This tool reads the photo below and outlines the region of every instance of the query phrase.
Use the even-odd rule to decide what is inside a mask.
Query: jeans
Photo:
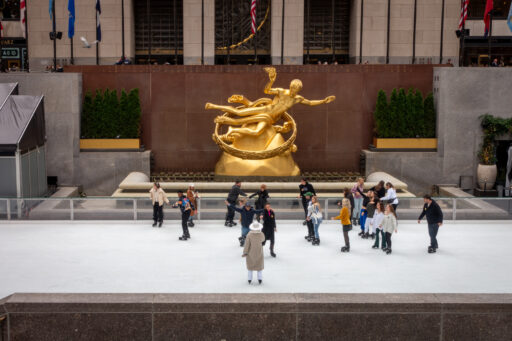
[[[355,220],[356,218],[359,219],[361,209],[362,209],[363,198],[355,198],[354,196],[354,207],[352,212],[353,212],[352,216],[353,216]]]
[[[385,232],[380,229],[377,228],[376,231],[376,239],[374,245],[374,246],[379,247],[379,246],[380,238],[381,240],[382,239],[382,243],[381,247],[384,248],[386,247],[386,237]],[[381,238],[380,237],[380,236],[383,237]]]
[[[189,236],[189,232],[187,223],[190,216],[190,210],[185,210],[187,211],[182,212],[182,223],[183,235],[185,236]]]
[[[158,222],[163,222],[163,204],[161,207],[158,202],[154,202],[156,203],[153,206],[153,219],[155,223]]]
[[[440,226],[436,223],[434,224],[428,224],[429,235],[431,240],[431,247],[437,249],[438,247],[438,243],[436,237],[438,233],[439,227]]]
[[[386,239],[387,248],[390,249],[391,249],[392,245],[391,238],[392,234],[388,232],[385,233],[386,238],[385,241]]]
[[[249,227],[242,226],[241,229],[242,237],[246,237],[250,230]]]
[[[360,228],[363,233],[365,229],[365,224],[367,217],[367,210],[363,209],[361,210],[360,221]]]
[[[318,230],[321,223],[320,221],[315,222],[317,223],[313,223],[314,225],[314,235],[316,239],[319,239],[319,235]]]

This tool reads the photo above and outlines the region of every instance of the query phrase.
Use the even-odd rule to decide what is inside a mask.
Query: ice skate
[[[164,222],[159,222],[158,227],[161,228],[163,223]]]
[[[275,258],[276,258],[276,254],[272,251],[270,251],[271,256]]]
[[[248,280],[248,284],[250,285],[252,281],[250,280]]]
[[[379,246],[378,245],[374,245],[373,244],[372,249],[379,249]]]
[[[229,223],[226,219],[224,226],[227,227],[228,227]]]
[[[341,252],[345,253],[350,251],[350,247],[346,246],[345,246],[341,248]]]
[[[180,239],[178,240],[185,241],[187,240],[187,237],[184,235],[178,238]]]
[[[364,235],[364,231],[362,231],[357,235],[359,236],[363,236]]]
[[[429,247],[428,249],[428,253],[435,253],[436,251],[436,249],[435,248]]]
[[[231,220],[230,222],[231,226],[236,226],[237,224],[237,223]]]
[[[317,246],[321,245],[320,244],[320,239],[314,238],[312,242],[312,245]]]
[[[373,241],[375,238],[375,233],[372,233],[370,236]]]
[[[196,225],[192,222],[194,221],[189,221],[188,223],[188,227],[193,227]]]
[[[392,253],[392,249],[387,249],[386,254],[388,255]]]
[[[262,280],[261,279],[259,280],[258,281],[260,285],[262,284]]]
[[[367,232],[361,237],[364,239],[368,239],[369,237],[369,233]]]
[[[307,226],[307,221],[305,219],[303,222],[304,227],[306,224]]]
[[[152,227],[156,227],[157,226],[157,222],[154,222],[152,225]]]

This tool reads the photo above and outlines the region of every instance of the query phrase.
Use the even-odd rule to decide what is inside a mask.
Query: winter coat
[[[186,194],[191,204],[194,208],[196,211],[197,209],[197,192],[192,190],[188,189]]]
[[[443,223],[443,215],[442,211],[440,207],[437,203],[436,201],[432,200],[431,204],[429,206],[426,202],[424,205],[423,210],[421,214],[418,219],[421,220],[426,214],[428,224],[434,224]]]
[[[263,246],[262,244],[265,240],[264,234],[260,231],[250,231],[247,236],[245,243],[243,254],[246,255],[246,260],[247,270],[252,271],[262,271],[264,268],[264,261]]]
[[[394,233],[397,227],[397,221],[394,215],[392,214],[388,214],[387,216],[385,213],[381,224],[382,225],[382,229],[383,231],[391,234]]]
[[[351,224],[350,219],[350,211],[347,207],[343,207],[340,211],[340,212],[339,216],[333,218],[336,220],[341,220],[341,224],[344,225],[349,225]]]
[[[262,207],[263,209],[266,204],[269,197],[268,192],[265,190],[261,191],[260,189],[259,191],[251,195],[249,198],[253,198],[254,196],[258,196],[258,197],[255,203],[256,208],[261,209]]]
[[[149,192],[150,194],[150,196],[153,206],[158,200],[159,206],[163,206],[164,202],[167,203],[169,203],[169,201],[165,193],[162,188],[158,188],[156,191],[153,187]]]
[[[263,213],[263,209],[257,210],[255,210],[252,206],[248,211],[245,207],[241,208],[237,207],[233,204],[230,204],[231,209],[232,208],[236,211],[240,213],[241,217],[241,223],[243,227],[247,227],[248,228],[253,221],[254,217],[254,215]]]
[[[240,195],[247,196],[247,194],[246,193],[242,191],[240,187],[236,185],[233,185],[228,195],[227,200],[229,203],[234,204],[235,204],[239,196]]]
[[[383,212],[375,211],[374,217],[372,223],[375,228],[380,229],[382,229],[381,228],[382,221],[384,217],[385,216]]]
[[[353,193],[354,198],[358,198],[357,199],[364,197],[363,196],[361,193],[364,191],[364,187],[363,186],[356,183],[351,190],[352,195]]]
[[[303,201],[307,201],[306,197],[305,199],[305,194],[309,192],[310,192],[314,195],[316,195],[313,185],[310,184],[306,182],[306,184],[304,185],[300,184],[299,187],[300,195]]]
[[[384,197],[386,194],[386,189],[384,187],[380,187],[379,191],[378,189],[377,191],[376,186],[375,186],[370,189],[370,190],[374,191],[377,195],[379,199]]]
[[[371,203],[371,202],[367,204],[366,208],[368,213],[367,217],[369,218],[373,218],[376,210],[376,204],[375,202]]]
[[[262,214],[263,216],[263,232],[266,236],[270,236],[273,234],[276,227],[275,218],[275,214],[273,210],[264,210]]]
[[[386,195],[385,196],[381,198],[381,201],[385,203],[388,203],[388,201],[391,201],[391,204],[396,204],[397,206],[399,202],[397,196],[396,190],[392,187],[386,191]]]

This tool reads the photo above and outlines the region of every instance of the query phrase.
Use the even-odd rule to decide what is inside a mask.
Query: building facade
[[[488,60],[489,40],[484,37],[484,22],[485,0],[470,0],[469,17],[464,27],[470,31],[463,44],[455,32],[459,26],[461,0],[257,0],[256,36],[251,36],[250,0],[239,1],[227,0],[101,0],[101,21],[102,39],[98,46],[98,59],[100,64],[113,64],[124,55],[134,63],[171,64],[286,64],[347,63],[410,64],[446,63],[476,65]],[[19,0],[0,0],[0,8],[4,8],[2,54],[5,60],[19,59],[20,67],[28,57],[30,69],[40,70],[53,63],[53,44],[49,36],[52,26],[49,13],[49,0],[27,1],[27,38],[25,39],[19,19]],[[56,55],[59,64],[96,64],[96,47],[85,48],[81,36],[90,42],[96,40],[96,0],[75,0],[76,16],[74,43],[67,37],[68,19],[68,0],[55,0],[56,14],[56,30],[62,32],[62,39],[57,40]],[[501,58],[505,64],[512,64],[512,34],[506,22],[511,0],[495,0],[492,28],[491,58]]]

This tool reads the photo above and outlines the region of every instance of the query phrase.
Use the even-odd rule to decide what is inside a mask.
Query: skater
[[[313,209],[312,205],[313,205],[312,201],[313,193],[309,192],[306,192],[304,196],[306,200],[307,204],[306,223],[308,231],[308,235],[304,237],[308,242],[312,242],[314,239],[314,225],[312,220],[307,218],[309,215],[313,213]]]
[[[259,284],[262,284],[262,272],[264,268],[263,241],[265,241],[265,237],[261,231],[263,227],[259,222],[255,222],[250,225],[250,231],[247,236],[247,241],[244,248],[242,257],[246,257],[246,262],[248,273],[248,283],[251,284],[253,277],[253,271],[257,271],[258,280]]]
[[[170,204],[165,192],[163,190],[158,182],[154,182],[152,189],[149,192],[153,207],[153,220],[154,222],[152,226],[156,227],[158,222],[158,227],[161,227],[163,223],[163,207],[164,203]]]
[[[311,203],[308,207],[308,212],[307,221],[313,224],[314,237],[312,241],[312,245],[316,246],[320,246],[319,229],[320,225],[322,222],[322,216],[321,207],[316,196],[311,197]]]
[[[375,237],[375,226],[373,223],[374,214],[375,212],[377,199],[375,197],[374,193],[370,190],[368,194],[369,201],[366,207],[367,212],[367,216],[365,220],[364,233],[362,237],[362,238],[366,239],[370,238],[374,239]]]
[[[262,184],[259,190],[250,196],[249,197],[249,198],[253,198],[254,196],[258,196],[258,197],[255,202],[255,208],[257,209],[261,209],[265,208],[267,201],[269,197],[268,193],[266,189],[266,185]],[[258,215],[257,217],[258,223],[260,218]]]
[[[362,206],[360,217],[360,227],[361,231],[358,235],[362,237],[364,236],[365,232],[365,226],[368,215],[367,205],[369,204],[370,200],[370,195],[371,189],[366,195],[362,192],[363,197],[363,201]]]
[[[265,240],[263,243],[264,246],[267,240],[271,241],[270,242],[270,253],[273,258],[277,257],[274,251],[275,239],[275,232],[277,231],[276,227],[275,218],[275,212],[271,209],[271,205],[267,202],[265,205],[264,211],[260,217],[263,221],[263,232],[265,236]]]
[[[380,199],[386,204],[391,204],[396,215],[396,210],[399,203],[396,191],[393,185],[389,182],[387,182],[386,185],[386,195]]]
[[[189,233],[188,226],[188,222],[192,209],[190,202],[190,200],[185,196],[181,190],[177,192],[179,200],[172,207],[179,208],[181,212],[182,224],[183,235],[178,239],[184,241],[185,241],[191,238]]]
[[[342,208],[340,212],[339,216],[331,218],[333,219],[331,220],[341,220],[341,223],[343,227],[343,233],[345,244],[345,246],[341,248],[341,252],[350,252],[350,243],[348,233],[352,228],[350,217],[350,214],[351,208],[349,199],[345,198],[342,201]]]
[[[305,214],[305,219],[303,223],[303,225],[307,225],[307,221],[306,218],[308,214],[308,202],[310,199],[306,198],[306,194],[309,193],[311,194],[310,197],[311,198],[311,196],[316,195],[313,185],[309,184],[306,178],[302,178],[299,187],[300,194],[299,192],[298,198],[302,198],[302,203]]]
[[[376,196],[380,199],[384,197],[386,194],[385,183],[382,179],[377,185],[371,188],[371,190],[375,192]]]
[[[353,211],[352,215],[353,225],[357,225],[360,224],[359,218],[362,207],[363,197],[361,194],[364,190],[364,179],[362,178],[358,178],[358,180],[351,190],[352,195],[353,193],[354,201]]]
[[[344,188],[343,193],[345,198],[349,199],[350,203],[350,207],[353,208],[354,206],[354,198],[352,194],[350,189],[348,188]],[[352,221],[352,211],[350,211],[350,221]],[[340,201],[339,206],[342,206],[342,204]],[[363,225],[363,229],[364,231],[364,227]]]
[[[392,246],[391,237],[393,232],[397,233],[397,221],[396,214],[393,208],[393,204],[387,204],[385,209],[384,216],[382,223],[382,229],[385,234],[386,238],[386,248],[383,249],[388,255],[392,253]]]
[[[379,248],[379,239],[381,239],[382,240],[381,245],[381,249],[385,250],[386,246],[386,241],[385,234],[382,228],[382,223],[384,216],[384,211],[382,201],[381,203],[380,201],[376,203],[376,208],[373,219],[373,225],[376,230],[376,235],[375,242],[372,248],[377,249]]]
[[[443,225],[443,213],[440,207],[435,200],[434,201],[430,195],[424,195],[424,205],[423,210],[421,214],[418,219],[418,224],[426,214],[427,219],[429,235],[431,240],[430,246],[428,248],[428,253],[436,253],[438,247],[437,236],[439,228]]]
[[[189,187],[186,194],[187,197],[190,201],[191,207],[192,209],[188,224],[189,227],[194,227],[195,225],[193,221],[194,217],[197,215],[198,211],[198,200],[200,199],[199,192],[195,190],[195,186],[192,182],[192,184],[189,184]]]
[[[263,213],[263,209],[255,210],[247,201],[243,207],[243,208],[236,207],[235,205],[230,203],[226,200],[226,204],[230,207],[235,211],[239,212],[241,216],[241,236],[239,239],[241,248],[245,244],[246,237],[249,232],[250,225],[253,221],[254,216]]]
[[[233,186],[232,187],[229,193],[226,201],[235,206],[238,199],[239,195],[247,196],[247,194],[241,190],[241,181],[237,180]],[[225,226],[231,227],[236,225],[236,223],[232,220],[234,219],[235,211],[232,207],[233,206],[229,205],[227,207],[227,212],[225,222]]]

